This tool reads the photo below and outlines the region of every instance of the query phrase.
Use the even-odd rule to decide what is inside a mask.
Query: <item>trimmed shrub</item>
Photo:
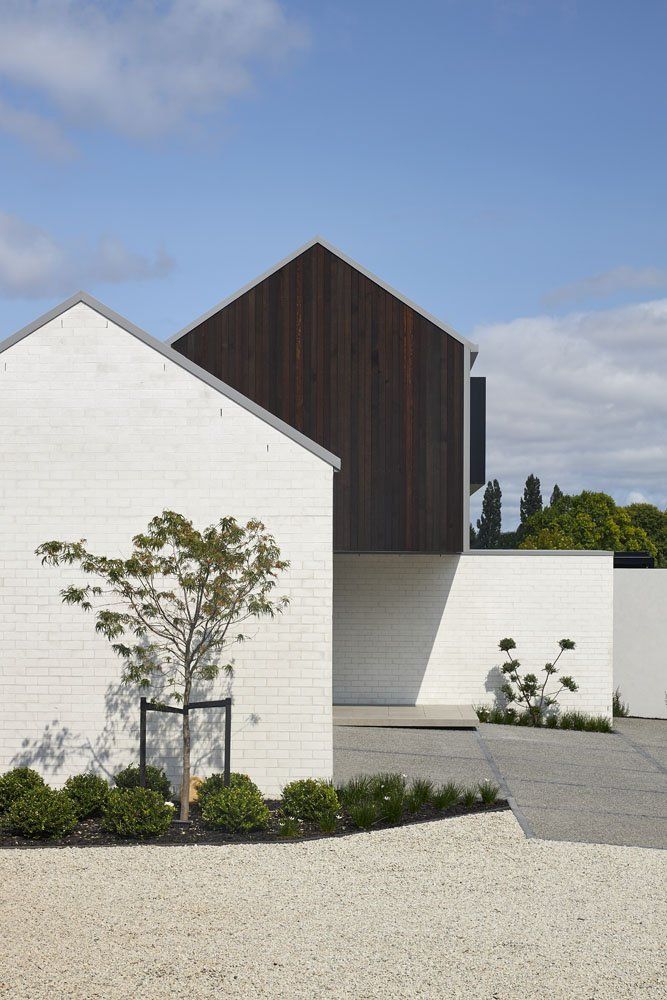
[[[198,786],[197,796],[200,807],[203,808],[204,803],[208,797],[225,789],[224,778],[224,773],[213,773]],[[257,794],[261,794],[259,788],[248,775],[236,772],[230,772],[230,788],[246,787],[255,790]]]
[[[6,826],[13,833],[33,839],[62,837],[73,830],[77,821],[77,813],[73,802],[64,791],[52,789],[43,784],[29,789],[11,805],[6,818]]]
[[[68,778],[64,786],[64,790],[73,803],[80,819],[84,819],[100,813],[107,801],[110,789],[106,781],[94,773],[89,772]]]
[[[236,787],[224,788],[206,797],[202,807],[202,816],[209,825],[223,828],[231,833],[244,832],[267,829],[270,817],[270,812],[258,790],[246,784],[241,784]]]
[[[135,787],[110,789],[102,816],[102,825],[104,829],[120,837],[143,839],[164,834],[170,826],[174,813],[174,805],[165,801],[163,796],[158,792],[148,788]]]
[[[282,807],[285,814],[307,822],[321,822],[323,818],[334,815],[340,807],[340,803],[336,791],[331,783],[325,780],[309,778],[290,782],[283,788]]]
[[[0,813],[6,811],[28,791],[45,787],[43,779],[36,771],[27,767],[20,767],[9,771],[0,777]]]
[[[163,800],[169,798],[172,793],[170,781],[162,768],[148,765],[146,769],[146,789],[158,793]],[[119,789],[132,789],[141,787],[140,782],[140,768],[136,765],[129,765],[114,776],[114,782]]]

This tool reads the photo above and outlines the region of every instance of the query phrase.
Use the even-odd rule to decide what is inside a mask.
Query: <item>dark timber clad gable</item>
[[[460,552],[463,545],[463,413],[464,345],[321,245],[315,244],[171,344],[173,348],[340,457],[342,466],[334,478],[334,550],[341,551]]]

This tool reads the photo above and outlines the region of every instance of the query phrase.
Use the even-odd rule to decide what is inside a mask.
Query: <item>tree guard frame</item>
[[[230,786],[231,762],[231,709],[232,701],[231,697],[218,700],[190,702],[182,707],[172,706],[149,702],[146,697],[140,697],[140,787],[146,787],[146,720],[148,711],[185,715],[194,709],[211,708],[225,708],[224,749],[224,786]]]

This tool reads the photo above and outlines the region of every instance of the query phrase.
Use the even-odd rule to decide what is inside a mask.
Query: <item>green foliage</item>
[[[393,824],[399,823],[402,819],[405,806],[405,792],[390,788],[384,796],[376,801],[380,818],[385,822]]]
[[[478,789],[483,803],[489,805],[494,803],[497,799],[500,790],[498,786],[488,781],[484,782],[479,784]]]
[[[609,733],[613,732],[611,720],[605,716],[594,716],[586,713],[575,711],[563,712],[559,719],[559,728],[566,730],[579,730],[589,732]]]
[[[402,774],[391,772],[381,772],[369,778],[369,790],[371,795],[378,801],[384,800],[388,796],[398,796],[403,797],[406,789],[406,779]]]
[[[331,812],[332,813],[323,814],[319,822],[319,828],[322,833],[334,833],[336,829],[338,817],[338,814]]]
[[[462,791],[461,787],[456,782],[447,782],[434,791],[431,800],[434,808],[440,811],[456,806],[459,802],[461,797]]]
[[[500,547],[502,495],[498,480],[488,481],[483,497],[481,517],[477,521],[477,527],[476,548],[489,549]]]
[[[104,829],[120,837],[143,839],[165,834],[171,823],[174,815],[174,807],[158,792],[148,788],[136,787],[110,789],[102,816],[102,825]]]
[[[367,798],[355,802],[347,806],[347,810],[351,821],[358,829],[368,830],[378,821],[378,806],[376,802],[373,798]]]
[[[200,784],[197,790],[197,796],[200,807],[203,808],[203,804],[210,795],[215,794],[225,788],[223,773],[213,773]],[[243,787],[251,788],[260,795],[260,790],[248,775],[237,772],[230,772],[230,787],[234,788]]]
[[[655,548],[656,567],[667,568],[667,511],[661,511],[654,505],[647,503],[636,503],[623,508],[635,528],[642,529]]]
[[[224,650],[249,638],[245,628],[251,620],[280,613],[288,603],[286,598],[272,599],[278,576],[287,566],[274,539],[258,519],[241,526],[233,517],[225,517],[200,532],[182,515],[166,509],[150,521],[145,532],[133,536],[133,549],[128,558],[110,557],[90,552],[84,539],[74,542],[52,540],[43,543],[35,551],[45,564],[75,566],[96,582],[72,584],[60,592],[63,602],[94,614],[96,631],[107,639],[123,662],[123,681],[147,689],[157,676],[172,700],[187,704],[195,681],[212,681],[223,671],[232,674],[232,662],[221,663]],[[187,818],[190,774],[190,716],[183,716],[183,762],[181,788],[181,818]]]
[[[518,714],[515,708],[509,707],[503,708],[499,706],[485,706],[482,705],[473,707],[480,722],[492,724],[516,724]]]
[[[472,808],[477,802],[477,788],[473,787],[464,788],[461,795],[461,803],[467,808]]]
[[[52,789],[42,784],[41,786],[34,786],[12,802],[6,817],[6,828],[15,834],[34,839],[63,837],[74,829],[77,821],[77,812],[74,804],[64,791]]]
[[[522,528],[531,517],[542,510],[543,503],[539,478],[530,473],[525,483],[523,495],[520,501],[520,521]]]
[[[64,786],[64,790],[74,804],[78,818],[83,819],[100,813],[107,801],[110,790],[108,783],[96,774],[88,772],[67,779]]]
[[[418,778],[413,781],[406,796],[406,803],[409,811],[415,812],[430,802],[434,789],[432,781]]]
[[[290,782],[283,788],[282,803],[282,808],[285,814],[307,822],[320,822],[328,816],[335,815],[340,807],[339,797],[330,781],[309,778]]]
[[[362,775],[351,779],[336,790],[340,801],[348,810],[355,805],[365,801],[373,796],[371,781],[369,777]]]
[[[629,717],[629,707],[628,703],[623,702],[620,690],[621,689],[617,687],[613,693],[613,717]]]
[[[169,780],[163,769],[150,765],[146,765],[146,789],[159,793],[162,799],[169,798],[172,792]],[[140,768],[136,765],[129,765],[114,776],[114,781],[117,787],[123,789],[132,789],[140,787]]]
[[[522,675],[519,671],[520,661],[512,657],[511,652],[517,646],[512,638],[506,638],[499,641],[499,649],[507,655],[508,661],[501,668],[506,679],[502,685],[501,690],[509,707],[516,703],[522,706],[523,711],[516,719],[517,724],[541,725],[545,716],[557,703],[558,698],[563,689],[575,693],[579,688],[570,675],[560,675],[558,682],[560,686],[551,693],[547,693],[547,685],[550,679],[558,674],[557,664],[563,652],[575,649],[575,643],[569,639],[558,640],[559,652],[553,663],[547,662],[542,670],[545,676],[541,684],[536,674],[530,672]]]
[[[290,816],[283,816],[279,822],[278,831],[278,836],[286,838],[296,838],[302,834],[302,826],[298,820]]]
[[[524,527],[520,549],[595,549],[617,551],[648,551],[655,556],[657,548],[644,529],[635,525],[629,513],[623,508],[618,507],[608,494],[586,491],[574,496],[563,495],[555,505],[546,508],[530,517]]]
[[[205,798],[202,808],[202,816],[207,823],[213,826],[220,827],[232,833],[266,829],[270,819],[270,812],[260,793],[255,787],[243,783],[235,787],[224,788]]]
[[[550,506],[553,506],[558,503],[560,499],[562,499],[564,495],[560,488],[559,488],[558,484],[555,484],[552,491],[550,499]]]
[[[41,776],[34,770],[26,767],[19,767],[7,772],[0,777],[0,813],[7,811],[12,805],[16,801],[29,791],[39,788],[44,787],[44,782]]]

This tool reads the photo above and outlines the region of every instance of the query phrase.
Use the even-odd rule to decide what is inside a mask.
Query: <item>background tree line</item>
[[[655,557],[657,567],[667,567],[667,512],[649,503],[634,503],[624,507],[617,505],[611,496],[600,492],[584,491],[575,495],[564,494],[556,484],[553,488],[548,504],[544,505],[539,478],[532,474],[526,480],[520,504],[520,523],[515,531],[502,532],[502,492],[497,479],[488,482],[484,493],[481,517],[470,528],[471,548],[574,549],[597,549],[618,551],[646,551]]]

